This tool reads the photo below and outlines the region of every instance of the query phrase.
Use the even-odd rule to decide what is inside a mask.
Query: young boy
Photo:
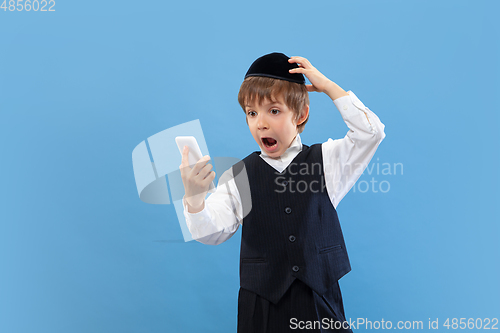
[[[346,320],[338,280],[351,270],[338,218],[335,208],[362,173],[385,136],[384,126],[376,115],[362,104],[354,93],[345,91],[314,68],[307,59],[300,57],[289,57],[280,53],[271,53],[256,60],[248,70],[238,96],[239,102],[245,112],[249,128],[261,151],[252,153],[224,173],[215,192],[205,202],[208,186],[215,177],[206,155],[193,168],[189,168],[186,147],[180,168],[186,194],[184,198],[185,215],[188,227],[194,238],[203,243],[215,245],[229,239],[242,224],[240,263],[240,288],[238,300],[238,333],[289,332],[304,328],[312,332],[351,331]],[[309,117],[308,91],[324,92],[332,99],[350,130],[344,138],[310,146],[301,144],[300,134]],[[305,85],[304,75],[309,79],[311,85]]]

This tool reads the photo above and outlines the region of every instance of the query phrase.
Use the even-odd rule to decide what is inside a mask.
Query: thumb
[[[311,92],[316,91],[318,90],[312,85],[306,85],[306,87],[307,91]]]
[[[188,146],[184,146],[182,153],[182,158],[181,167],[188,167],[189,165],[189,157],[188,159],[189,150]]]

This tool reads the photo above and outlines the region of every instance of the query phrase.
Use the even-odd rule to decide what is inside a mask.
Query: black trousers
[[[303,331],[312,333],[339,332],[352,333],[345,318],[341,292],[337,281],[324,296],[319,295],[301,281],[296,279],[279,302],[275,304],[246,289],[240,288],[238,300],[238,320],[237,333],[279,333]]]

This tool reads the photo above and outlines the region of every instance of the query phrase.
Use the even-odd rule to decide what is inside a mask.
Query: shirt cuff
[[[359,110],[364,112],[366,109],[365,105],[362,103],[352,91],[348,91],[348,96],[343,96],[339,98],[338,98],[333,101],[339,111],[344,115],[349,116],[350,114],[354,115],[358,113],[358,109]],[[353,105],[356,108],[352,108]]]
[[[184,215],[186,219],[186,222],[190,222],[196,224],[196,222],[207,221],[205,220],[210,220],[210,216],[211,216],[206,204],[206,200],[203,210],[197,213],[192,213],[188,212],[188,209],[187,204],[183,197]]]
[[[369,132],[376,132],[376,131],[372,124],[374,122],[368,121],[372,113],[357,97],[352,91],[348,91],[348,96],[344,96],[334,100],[334,103],[341,114],[342,117],[347,124],[350,129],[353,128],[348,124],[359,124]]]

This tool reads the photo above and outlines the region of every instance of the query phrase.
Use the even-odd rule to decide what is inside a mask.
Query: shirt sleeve
[[[384,125],[380,120],[377,115],[367,108],[357,97],[352,91],[348,91],[348,95],[335,99],[334,103],[339,111],[349,130],[344,138],[335,140],[330,139],[322,145],[323,161],[325,173],[325,180],[328,193],[331,201],[335,208],[352,187],[359,178],[375,153],[381,141],[385,138]]]
[[[222,243],[231,238],[238,229],[243,219],[241,199],[233,176],[231,168],[224,173],[220,178],[216,190],[205,201],[205,205],[202,211],[195,213],[189,213],[184,199],[183,198],[184,212],[187,226],[193,238],[202,243],[210,245],[217,245]]]

